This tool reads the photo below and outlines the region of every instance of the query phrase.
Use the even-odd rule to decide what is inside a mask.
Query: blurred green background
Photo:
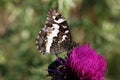
[[[52,55],[44,55],[40,54],[36,48],[35,44],[35,40],[38,34],[38,33],[44,26],[47,14],[47,11],[51,8],[58,8],[59,12],[66,18],[69,24],[74,40],[78,43],[90,43],[92,47],[96,49],[98,53],[103,54],[106,58],[108,65],[108,70],[106,76],[106,80],[120,80],[120,0],[0,0],[0,80],[50,80],[50,77],[46,77],[47,73],[47,68],[48,64],[54,60],[56,58]]]

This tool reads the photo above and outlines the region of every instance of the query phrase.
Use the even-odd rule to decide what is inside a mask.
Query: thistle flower
[[[67,57],[67,58],[64,59],[60,58],[57,59],[49,65],[48,70],[49,75],[52,77],[52,80],[105,80],[105,78],[104,78],[107,67],[107,65],[104,57],[103,56],[98,54],[94,49],[90,48],[90,45],[88,44],[84,45],[82,45],[77,47],[72,50],[71,51]]]

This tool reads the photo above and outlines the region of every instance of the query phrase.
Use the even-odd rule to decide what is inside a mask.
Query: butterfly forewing
[[[72,43],[71,35],[68,24],[67,23],[67,22],[63,16],[58,12],[54,9],[50,9],[48,12],[47,19],[45,23],[45,24],[44,28],[40,31],[38,36],[36,40],[37,50],[38,48],[39,52],[46,54],[51,53],[57,54],[62,52],[67,51],[71,48],[73,41]]]

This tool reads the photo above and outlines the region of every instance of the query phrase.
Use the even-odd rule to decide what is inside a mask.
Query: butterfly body
[[[61,53],[65,51],[69,51],[71,47],[72,48],[74,44],[74,43],[71,38],[71,35],[69,27],[67,22],[63,16],[58,12],[54,9],[50,9],[48,12],[47,19],[45,23],[45,24],[44,28],[40,31],[38,36],[36,40],[37,50],[38,48],[39,52],[46,54],[52,53],[57,54]]]

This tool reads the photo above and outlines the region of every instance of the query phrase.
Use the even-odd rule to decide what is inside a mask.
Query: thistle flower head
[[[88,44],[86,45],[82,45],[78,47],[73,49],[70,53],[69,57],[67,61],[68,62],[68,66],[70,66],[72,70],[76,73],[77,73],[77,78],[78,76],[80,80],[104,80],[104,78],[105,72],[107,67],[105,59],[103,56],[98,54],[94,49],[90,48],[90,45]]]
[[[105,72],[107,68],[107,65],[105,60],[103,56],[98,54],[94,49],[90,48],[90,45],[88,44],[86,45],[82,45],[75,48],[71,50],[71,51],[67,57],[66,59],[59,58],[54,61],[54,62],[49,65],[48,70],[49,74],[52,78],[52,80],[104,80]]]

